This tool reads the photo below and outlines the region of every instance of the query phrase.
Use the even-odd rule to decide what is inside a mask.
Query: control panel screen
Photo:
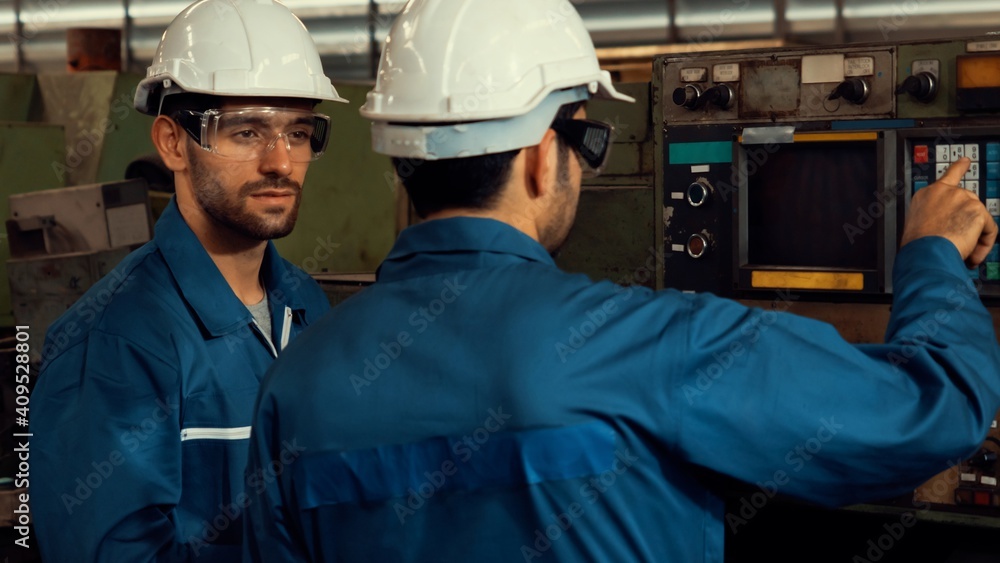
[[[746,238],[749,265],[813,268],[878,269],[878,225],[869,215],[868,208],[877,203],[878,185],[877,142],[866,142],[812,142],[781,145],[749,174],[746,183],[747,212]]]

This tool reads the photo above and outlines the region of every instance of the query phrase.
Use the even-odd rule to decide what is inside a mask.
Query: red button
[[[992,503],[992,496],[990,492],[986,491],[976,491],[974,494],[974,504],[981,506],[990,506]]]
[[[922,146],[915,146],[914,151],[914,164],[927,164],[929,161],[929,147],[921,145]]]

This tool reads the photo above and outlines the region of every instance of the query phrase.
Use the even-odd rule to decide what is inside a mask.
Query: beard
[[[539,232],[539,241],[543,246],[553,257],[557,256],[569,235],[574,223],[578,204],[578,197],[574,197],[574,192],[569,167],[570,149],[560,141],[558,145],[558,161],[556,194],[558,198],[552,219]]]
[[[191,173],[194,196],[199,205],[213,221],[249,239],[261,241],[283,238],[291,233],[297,220],[299,206],[301,199],[301,184],[287,177],[277,178],[269,178],[243,184],[235,194],[222,183],[220,173],[211,169],[197,153],[201,148],[195,148],[191,153]],[[253,194],[268,189],[292,189],[296,192],[291,205],[277,205],[266,208],[262,213],[256,213],[250,210],[247,204]]]

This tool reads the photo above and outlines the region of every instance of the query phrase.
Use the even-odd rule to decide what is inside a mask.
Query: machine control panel
[[[1000,132],[995,136],[982,136],[972,137],[961,135],[953,131],[954,139],[914,137],[908,141],[907,167],[909,171],[913,193],[925,188],[942,177],[951,164],[966,156],[972,160],[969,170],[961,182],[961,187],[975,193],[986,206],[996,222],[1000,225]],[[1000,246],[995,246],[984,264],[970,271],[970,277],[992,285],[1000,283]]]
[[[695,123],[811,121],[836,118],[889,117],[895,112],[896,71],[893,47],[796,50],[709,55],[696,59],[689,57],[663,59],[662,81],[665,94],[670,102],[664,104],[664,121],[672,124]]]

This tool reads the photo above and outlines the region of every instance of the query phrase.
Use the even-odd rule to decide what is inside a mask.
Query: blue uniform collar
[[[554,266],[553,259],[541,244],[517,229],[503,222],[487,218],[458,217],[428,221],[404,230],[386,259],[378,270],[378,280],[390,281],[440,273],[527,262],[537,262]]]
[[[214,336],[220,336],[244,327],[253,319],[247,308],[237,297],[181,214],[174,197],[156,222],[154,240],[179,287],[182,294],[208,332]],[[261,276],[273,310],[287,306],[301,316],[306,308],[295,289],[301,281],[291,274],[272,243],[268,241],[261,268]]]

